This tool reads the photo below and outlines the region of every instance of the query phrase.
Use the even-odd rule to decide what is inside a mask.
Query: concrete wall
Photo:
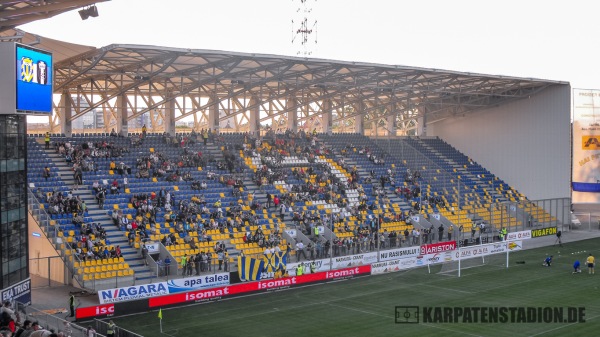
[[[570,197],[570,167],[571,163],[570,144],[570,124],[571,90],[569,85],[555,85],[530,98],[476,112],[465,117],[454,118],[427,125],[428,136],[438,136],[495,174],[532,200],[553,198]]]

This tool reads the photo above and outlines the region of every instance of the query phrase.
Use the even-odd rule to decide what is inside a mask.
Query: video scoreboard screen
[[[43,50],[12,42],[0,43],[0,71],[3,75],[0,79],[0,114],[52,114],[53,82],[53,62],[51,53]]]

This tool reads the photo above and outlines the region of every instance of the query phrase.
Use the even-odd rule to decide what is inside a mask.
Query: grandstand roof
[[[104,2],[110,0],[30,0],[26,1],[6,0],[0,0],[0,32],[14,28],[21,25],[35,21],[52,17],[65,12],[91,5],[95,3]]]
[[[129,119],[161,106],[177,97],[205,96],[221,101],[237,99],[238,109],[220,117],[222,121],[234,114],[252,110],[265,102],[295,97],[304,105],[331,99],[333,110],[362,103],[362,108],[354,108],[355,113],[337,117],[346,119],[364,113],[368,115],[378,111],[378,116],[413,111],[429,114],[429,121],[526,98],[552,85],[568,83],[554,81],[401,66],[258,54],[192,49],[183,49],[138,45],[115,44],[80,54],[56,63],[55,88],[57,92],[69,91],[73,94],[85,95],[93,92],[104,96],[102,100],[89,102],[89,107],[78,110],[72,120],[122,94],[146,96],[146,106],[134,110]],[[199,100],[176,115],[177,120],[207,108],[209,103],[201,104]],[[252,103],[246,103],[251,97],[258,98]],[[283,107],[277,114],[283,114],[288,111]]]
[[[48,38],[25,32],[18,29],[11,29],[0,32],[0,40],[17,41],[24,44],[33,46],[40,49],[50,51],[53,53],[54,62],[59,62],[65,59],[96,49],[95,47],[81,45]]]

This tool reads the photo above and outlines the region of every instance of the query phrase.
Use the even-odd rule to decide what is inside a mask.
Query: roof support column
[[[360,135],[364,134],[364,117],[363,112],[365,108],[365,106],[363,102],[359,102],[358,105],[360,115],[355,116],[354,129],[355,127],[355,133],[362,134]]]
[[[122,94],[117,97],[116,107],[117,117],[117,128],[116,133],[124,137],[128,137],[128,130],[127,107],[127,98],[125,94]]]
[[[164,124],[165,132],[171,136],[175,136],[176,132],[175,125],[175,101],[176,100],[172,99],[166,102],[164,106]]]
[[[251,135],[260,136],[260,103],[259,99],[256,95],[252,95],[250,99],[249,106],[254,106],[249,112],[249,131]]]
[[[64,91],[61,96],[59,107],[59,114],[61,123],[60,124],[61,128],[60,132],[67,137],[72,137],[72,122],[70,119],[72,115],[72,104],[73,106],[72,98],[69,91]]]
[[[295,96],[291,95],[289,95],[286,100],[286,109],[288,110],[287,115],[287,129],[295,133],[297,130],[298,123],[297,112],[298,103]]]
[[[421,116],[417,118],[417,135],[420,136],[427,136],[427,120],[426,113],[424,113],[419,115]]]
[[[217,95],[213,93],[209,98],[208,117],[208,128],[212,130],[217,130],[219,125],[219,116],[218,109],[219,103]]]
[[[322,113],[323,119],[323,133],[325,133],[329,135],[331,135],[332,131],[332,108],[331,110],[332,103],[330,99],[325,99],[322,104],[323,114]]]
[[[396,114],[394,113],[395,114],[389,115],[387,116],[386,125],[388,137],[391,136],[396,136]]]

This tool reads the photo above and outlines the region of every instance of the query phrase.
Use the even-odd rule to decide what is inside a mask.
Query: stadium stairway
[[[68,185],[74,196],[79,196],[85,203],[88,209],[88,213],[93,219],[93,223],[99,223],[105,230],[111,245],[120,246],[125,261],[134,272],[136,283],[144,283],[144,280],[150,281],[152,278],[152,271],[145,264],[139,252],[134,248],[129,246],[127,238],[119,228],[115,226],[108,212],[99,208],[94,195],[92,191],[85,186],[80,186],[78,190],[74,190],[74,181],[72,169],[65,161],[63,157],[53,150],[49,150],[44,150],[47,155],[59,170],[58,173],[62,180]]]

